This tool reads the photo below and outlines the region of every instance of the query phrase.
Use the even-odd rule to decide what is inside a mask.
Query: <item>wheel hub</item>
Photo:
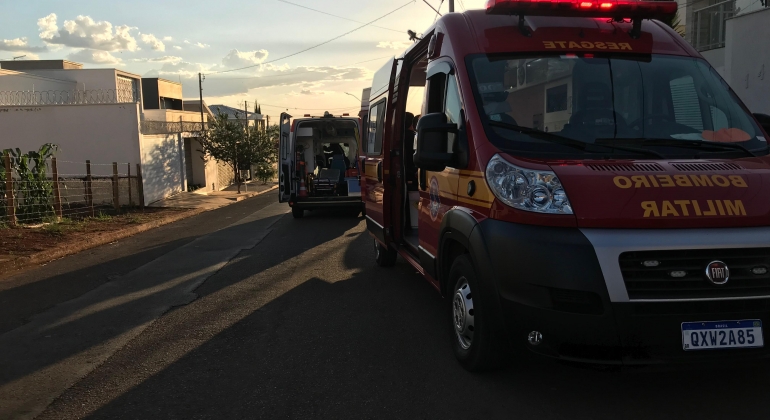
[[[471,346],[474,333],[474,310],[472,296],[470,286],[465,278],[461,278],[453,299],[452,310],[453,308],[453,325],[458,343],[462,348],[467,350]]]

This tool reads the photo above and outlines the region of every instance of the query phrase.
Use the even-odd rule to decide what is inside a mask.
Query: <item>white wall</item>
[[[167,135],[141,135],[142,170],[145,201],[148,204],[161,199],[175,193],[183,191],[184,180],[184,150],[181,138],[177,133]]]
[[[172,110],[143,110],[142,119],[148,121],[155,121],[178,122],[181,120],[187,122],[200,122],[201,119],[200,112]],[[206,114],[204,114],[204,122],[207,122],[208,118]]]
[[[77,89],[81,90],[85,87],[86,90],[106,89],[116,89],[117,85],[117,73],[115,69],[51,69],[49,70],[25,70],[26,73],[63,80],[73,81],[77,83]]]
[[[724,47],[710,50],[702,51],[701,54],[722,77],[727,80],[725,72],[726,62],[726,48]]]
[[[724,77],[751,112],[770,114],[770,47],[770,8],[759,11],[742,15],[728,20],[726,24],[726,31],[725,66]]]
[[[60,162],[59,167],[61,173],[85,173],[84,160],[90,160],[94,163],[109,164],[113,162],[130,163],[134,165],[139,162],[139,109],[136,103],[120,104],[78,105],[4,106],[0,106],[0,126],[3,130],[3,134],[0,138],[0,149],[19,147],[23,151],[36,150],[44,143],[54,143],[61,147],[57,155]],[[113,169],[108,165],[103,167],[94,165],[94,175],[111,175]],[[61,161],[72,161],[78,163],[67,163]]]
[[[0,69],[0,91],[43,91],[48,90],[67,91],[76,89],[76,83],[71,81],[62,80],[47,78],[36,75],[29,74],[8,70],[4,70]]]

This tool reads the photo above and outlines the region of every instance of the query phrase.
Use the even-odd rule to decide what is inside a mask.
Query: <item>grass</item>
[[[101,211],[100,211],[98,215],[93,218],[93,219],[101,221],[110,221],[112,218],[112,216]]]
[[[57,221],[54,217],[47,225],[43,227],[44,231],[48,233],[56,236],[60,236],[69,231],[73,231],[82,230],[84,222],[80,221],[73,220],[69,218],[64,217]]]

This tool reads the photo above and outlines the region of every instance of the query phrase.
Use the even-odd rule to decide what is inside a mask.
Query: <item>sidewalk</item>
[[[269,193],[278,188],[277,182],[270,182],[265,185],[257,182],[242,187],[242,194],[237,194],[237,186],[232,186],[222,191],[205,194],[184,192],[151,204],[147,212],[128,214],[110,217],[108,221],[89,220],[89,224],[75,224],[70,228],[64,228],[59,225],[38,229],[5,229],[0,232],[0,281],[22,270],[60,258],[123,239],[145,231],[208,211],[223,207],[253,196]],[[14,246],[18,242],[27,242],[25,248]]]
[[[180,208],[191,208],[209,210],[228,205],[241,200],[268,192],[278,188],[277,182],[268,182],[265,186],[258,181],[253,181],[242,184],[240,194],[237,193],[237,185],[229,186],[226,190],[205,193],[193,192],[183,192],[159,201],[153,203],[148,206],[153,207]]]

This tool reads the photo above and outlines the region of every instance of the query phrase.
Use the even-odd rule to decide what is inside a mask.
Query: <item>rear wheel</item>
[[[449,313],[451,318],[453,348],[456,358],[465,369],[473,372],[477,371],[492,370],[499,367],[501,359],[500,339],[494,326],[493,309],[491,304],[482,292],[474,267],[468,255],[461,255],[454,262],[450,270],[449,277],[450,284],[454,284],[450,298],[450,308]]]
[[[375,254],[375,259],[378,266],[383,267],[390,267],[394,265],[397,259],[397,253],[394,249],[390,249],[386,247],[381,244],[376,240],[374,240]]]
[[[292,207],[292,214],[295,219],[303,218],[304,216],[304,209],[296,207]]]

